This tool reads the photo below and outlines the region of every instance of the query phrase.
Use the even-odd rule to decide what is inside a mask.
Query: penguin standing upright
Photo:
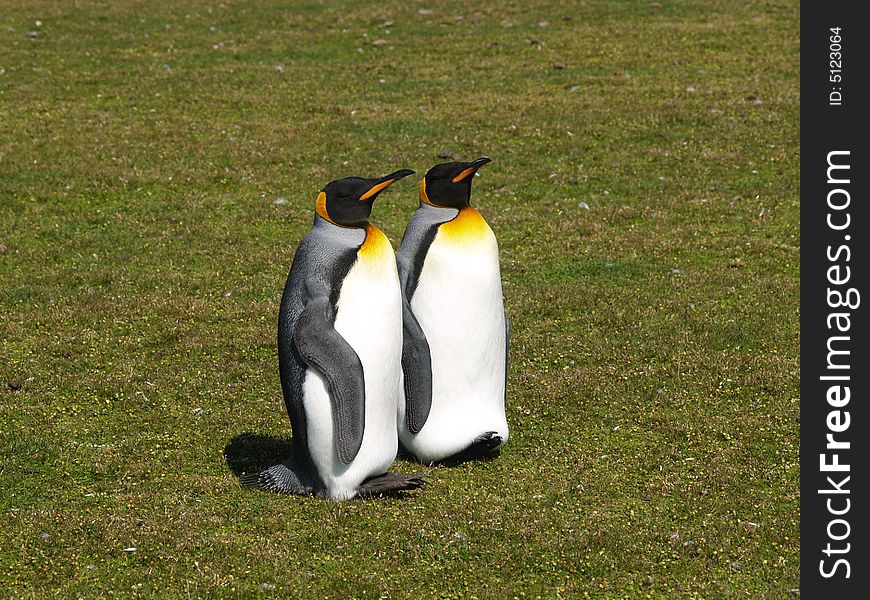
[[[509,322],[504,312],[497,242],[491,229],[478,211],[470,206],[471,183],[478,169],[491,160],[486,156],[470,162],[455,162],[437,165],[428,171],[420,185],[420,205],[409,222],[397,256],[403,299],[403,396],[399,402],[398,425],[400,442],[421,462],[461,461],[489,454],[508,440],[505,403]]]
[[[346,178],[328,183],[317,197],[314,224],[297,249],[282,297],[278,326],[279,368],[284,397],[293,428],[293,452],[287,460],[247,479],[246,484],[285,493],[312,494],[335,500],[395,492],[419,487],[423,482],[421,477],[386,473],[396,456],[398,444],[395,419],[401,382],[402,304],[394,252],[386,236],[368,221],[375,198],[392,183],[414,172],[405,168],[378,179]]]

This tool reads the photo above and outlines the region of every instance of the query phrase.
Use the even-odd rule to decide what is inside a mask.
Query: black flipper
[[[423,331],[412,311],[409,302],[403,299],[403,335],[402,366],[404,378],[404,387],[406,406],[406,425],[411,434],[417,434],[423,427],[428,417],[431,408],[432,396],[432,380],[431,359],[429,346]]]
[[[437,463],[447,466],[454,466],[462,463],[487,457],[495,451],[502,443],[502,438],[496,431],[490,431],[482,434],[475,439],[468,448],[460,452]]]
[[[424,333],[411,308],[410,304],[422,264],[412,266],[404,255],[398,254],[397,259],[402,289],[403,315],[403,336],[402,365],[404,381],[406,424],[411,434],[418,434],[427,420],[431,408],[432,396],[432,378],[430,349]],[[437,234],[437,226],[432,228]]]
[[[379,496],[398,495],[402,492],[419,488],[425,485],[426,481],[422,475],[413,475],[394,473],[385,473],[385,474],[371,478],[364,482],[358,489],[358,496],[362,498],[367,498]]]
[[[356,352],[334,328],[335,311],[327,295],[318,294],[309,300],[298,319],[293,337],[295,345],[302,359],[325,379],[330,397],[334,427],[334,439],[339,459],[343,464],[349,464],[354,460],[362,444],[365,422],[365,388],[363,366]]]

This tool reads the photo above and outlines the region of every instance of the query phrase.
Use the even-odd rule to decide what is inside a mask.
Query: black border
[[[820,2],[804,4],[801,10],[801,484],[801,595],[807,599],[833,593],[835,598],[867,598],[870,557],[866,549],[870,541],[866,526],[868,482],[866,464],[867,407],[870,370],[867,350],[867,317],[866,273],[870,265],[866,240],[870,233],[868,206],[867,115],[870,109],[864,83],[870,64],[867,39],[870,34],[870,24],[858,14],[863,3]],[[827,255],[829,244],[834,252],[843,243],[850,244],[851,260],[837,263],[851,267],[851,281],[839,288],[855,287],[862,295],[859,307],[850,311],[851,323],[849,334],[849,369],[851,396],[849,405],[840,409],[850,411],[851,427],[836,438],[851,442],[851,449],[840,453],[840,462],[849,464],[850,511],[844,516],[850,523],[850,536],[841,543],[851,543],[849,554],[840,555],[850,562],[851,574],[846,580],[842,564],[833,578],[823,578],[818,563],[824,558],[828,568],[837,557],[829,558],[822,552],[829,540],[825,529],[832,518],[824,504],[829,496],[818,493],[829,486],[825,476],[839,474],[819,472],[819,455],[825,451],[829,407],[825,395],[830,383],[818,379],[827,373],[828,336],[827,315],[836,311],[827,305],[828,269],[832,264]],[[827,193],[838,185],[827,184],[828,152],[849,149],[850,179],[849,185],[851,226],[848,231],[835,232],[827,226]],[[842,27],[842,83],[829,82],[830,27]],[[842,106],[829,106],[829,93],[836,87],[842,87]]]

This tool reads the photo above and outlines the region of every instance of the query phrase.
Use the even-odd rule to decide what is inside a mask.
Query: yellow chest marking
[[[451,243],[460,243],[477,242],[491,235],[491,229],[477,210],[469,206],[465,206],[458,214],[455,218],[440,225],[439,230],[439,236],[441,236]]]
[[[366,224],[366,236],[364,241],[358,251],[359,258],[365,261],[374,261],[389,258],[393,251],[392,247],[388,239],[384,233],[376,227],[370,224]]]

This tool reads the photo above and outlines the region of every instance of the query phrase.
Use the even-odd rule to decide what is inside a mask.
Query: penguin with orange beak
[[[421,463],[459,462],[492,454],[508,440],[508,427],[505,414],[505,400],[509,331],[509,322],[504,310],[497,243],[494,233],[478,211],[470,205],[472,181],[479,168],[492,161],[487,156],[470,162],[453,162],[432,166],[421,182],[419,192],[420,202],[406,229],[397,257],[403,297],[403,386],[398,415],[399,438],[403,446]]]
[[[328,183],[316,198],[314,223],[296,251],[284,291],[278,319],[278,348],[281,383],[293,430],[293,453],[286,461],[246,478],[242,483],[283,493],[312,494],[333,500],[393,493],[420,487],[424,482],[420,476],[386,473],[396,457],[398,444],[395,420],[401,385],[402,303],[394,251],[386,236],[368,221],[375,199],[390,185],[414,172],[404,168],[377,179],[350,177]]]

